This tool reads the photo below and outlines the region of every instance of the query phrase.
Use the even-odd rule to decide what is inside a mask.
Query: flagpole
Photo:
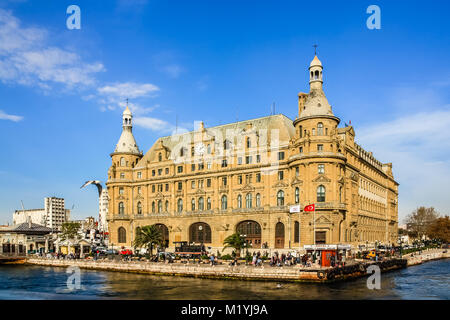
[[[314,245],[316,245],[316,232],[315,219],[316,221],[315,216],[315,205],[314,203],[313,217],[313,221],[314,219],[313,224],[314,228],[313,232],[314,238]]]

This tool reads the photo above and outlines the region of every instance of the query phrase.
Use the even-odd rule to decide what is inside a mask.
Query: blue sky
[[[450,206],[450,95],[450,47],[448,15],[450,8],[448,1],[198,1],[121,0],[113,1],[41,1],[7,0],[0,3],[0,224],[12,220],[12,212],[21,207],[20,200],[24,200],[25,208],[43,207],[43,196],[63,196],[75,219],[97,214],[98,203],[95,190],[79,190],[83,182],[93,178],[105,181],[110,158],[121,132],[121,116],[125,97],[129,97],[135,116],[134,133],[140,148],[147,151],[159,136],[171,134],[177,116],[179,126],[192,130],[194,121],[202,120],[209,126],[269,115],[271,103],[276,102],[276,111],[294,119],[297,112],[297,92],[308,92],[307,68],[313,57],[313,44],[318,43],[318,55],[324,65],[324,90],[335,114],[344,122],[352,121],[358,142],[383,162],[393,162],[395,178],[400,182],[400,219],[419,205],[435,206],[441,213],[448,214]],[[366,27],[367,7],[376,3],[381,9],[381,30],[370,30]],[[75,3],[81,8],[81,30],[68,30],[66,8]]]

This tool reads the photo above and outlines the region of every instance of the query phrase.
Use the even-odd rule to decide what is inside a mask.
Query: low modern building
[[[16,225],[24,223],[28,221],[28,219],[31,219],[32,223],[42,225],[46,225],[46,213],[45,209],[30,209],[26,210],[16,210],[13,215],[13,224]]]
[[[0,228],[0,255],[22,255],[39,252],[49,252],[49,250],[53,250],[52,241],[53,237],[52,233],[52,229],[38,224],[32,223],[30,219],[28,222],[23,223],[9,227],[4,228]]]
[[[340,120],[333,112],[323,90],[323,66],[316,55],[305,74],[309,78],[310,88],[309,93],[298,93],[298,116],[293,120],[281,114],[274,115],[207,128],[201,121],[194,131],[159,138],[145,154],[140,151],[132,132],[132,113],[127,107],[123,114],[122,133],[114,151],[111,155],[112,163],[108,171],[107,185],[109,198],[108,222],[111,245],[131,247],[137,232],[142,226],[155,225],[160,229],[168,247],[173,248],[175,242],[184,241],[204,244],[214,250],[220,250],[226,237],[236,232],[244,236],[253,248],[293,249],[312,244],[350,244],[397,243],[398,225],[398,184],[394,179],[391,163],[381,163],[373,154],[356,143],[354,127],[347,125],[339,128]],[[315,212],[306,212],[301,209],[315,203]]]

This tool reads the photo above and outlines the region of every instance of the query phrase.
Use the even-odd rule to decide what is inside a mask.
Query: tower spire
[[[313,45],[314,49],[314,54],[316,57],[317,53],[316,50],[318,46],[319,45],[315,44]]]

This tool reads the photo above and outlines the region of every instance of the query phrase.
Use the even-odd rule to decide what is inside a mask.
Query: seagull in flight
[[[99,196],[100,197],[102,192],[102,188],[103,188],[100,181],[98,180],[88,180],[90,181],[86,181],[80,188],[80,189],[87,186],[88,185],[92,184],[96,185],[98,190]]]

